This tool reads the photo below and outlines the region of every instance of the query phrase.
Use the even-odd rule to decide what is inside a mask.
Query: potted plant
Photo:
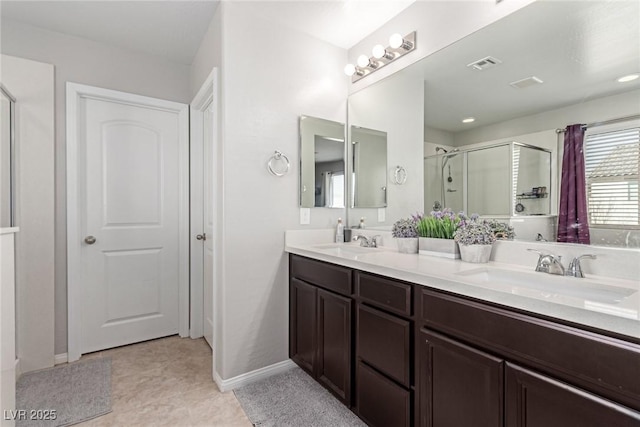
[[[489,261],[491,254],[492,246],[496,239],[496,237],[489,222],[485,220],[481,220],[476,213],[469,218],[463,218],[454,234],[454,239],[459,245],[462,260],[467,262],[478,263],[485,263]]]
[[[460,258],[460,254],[458,246],[454,240],[454,234],[462,218],[461,214],[455,214],[452,210],[448,208],[442,211],[433,211],[428,217],[418,213],[414,218],[416,220],[419,239],[419,254],[438,256],[455,259]]]
[[[488,224],[492,230],[497,240],[513,240],[516,235],[513,227],[505,222],[500,222],[496,220],[487,220]]]
[[[404,253],[414,254],[418,253],[418,233],[416,227],[416,221],[412,218],[404,218],[395,222],[392,227],[392,236],[397,239],[398,248],[399,252]]]

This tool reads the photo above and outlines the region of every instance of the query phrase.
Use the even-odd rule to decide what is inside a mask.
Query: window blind
[[[592,226],[639,228],[639,206],[638,190],[640,155],[640,127],[587,135],[585,141],[585,167],[589,221]]]

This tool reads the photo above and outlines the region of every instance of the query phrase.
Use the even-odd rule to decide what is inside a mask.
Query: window
[[[639,177],[640,151],[640,127],[627,127],[627,128],[607,131],[599,130],[587,134],[585,140],[585,171],[586,177],[588,210],[590,226],[608,228],[640,228],[638,187]]]

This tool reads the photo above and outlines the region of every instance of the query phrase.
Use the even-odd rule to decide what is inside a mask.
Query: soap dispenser
[[[365,217],[361,217],[360,220],[359,227],[357,228],[364,229],[366,228],[365,223]]]
[[[344,243],[344,226],[342,223],[342,219],[338,217],[338,222],[336,227],[335,242],[338,243]]]

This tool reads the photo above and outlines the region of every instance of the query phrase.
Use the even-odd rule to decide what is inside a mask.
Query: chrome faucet
[[[381,237],[380,235],[376,235],[370,238],[367,237],[363,235],[358,235],[352,239],[354,240],[352,241],[360,241],[360,245],[361,247],[365,247],[376,248],[378,245],[378,241]]]
[[[566,275],[578,278],[585,278],[581,267],[580,260],[584,258],[597,259],[596,255],[589,254],[585,254],[574,258],[569,265]]]
[[[562,256],[556,256],[551,254],[547,254],[534,249],[527,249],[528,251],[536,253],[540,256],[539,257],[535,270],[535,271],[540,272],[544,272],[549,274],[560,275],[565,275],[565,269],[561,261]]]

